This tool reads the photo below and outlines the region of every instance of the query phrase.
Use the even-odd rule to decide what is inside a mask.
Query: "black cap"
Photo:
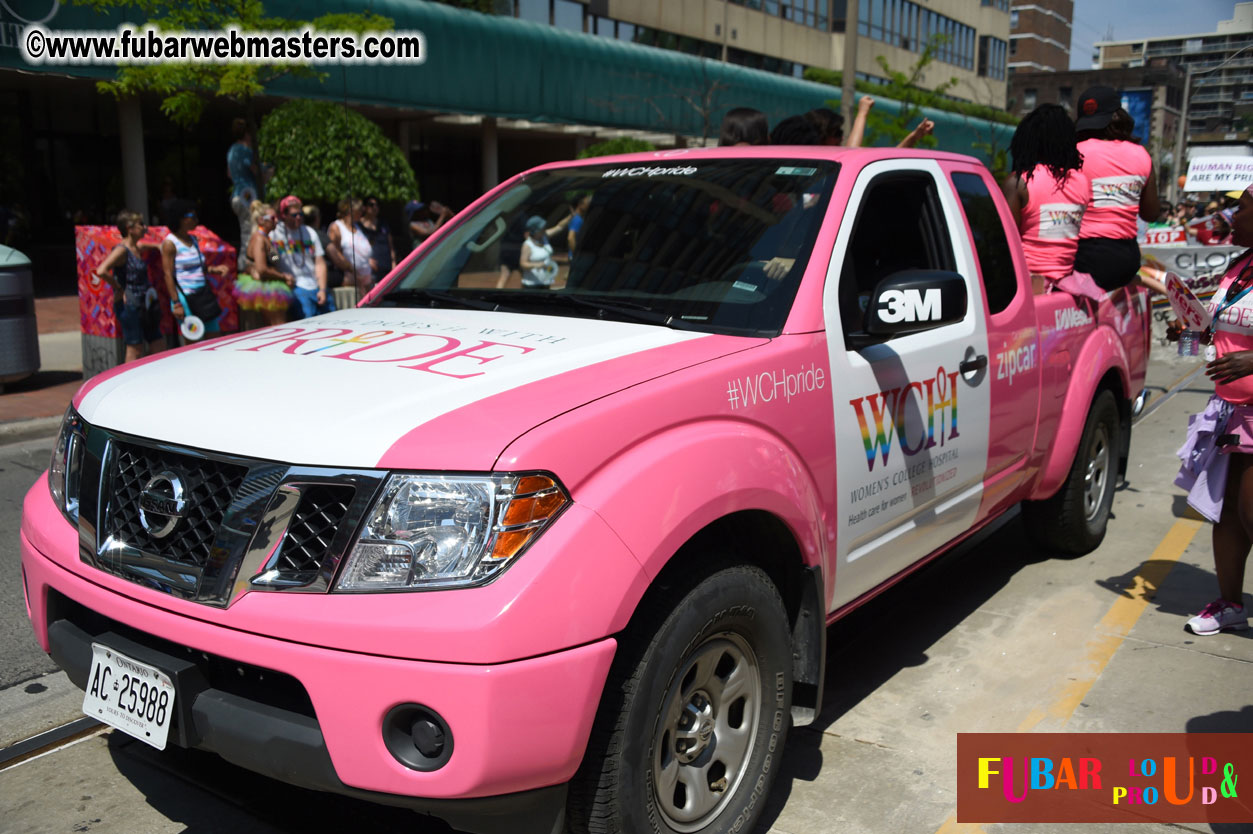
[[[1076,111],[1077,115],[1075,126],[1076,131],[1103,129],[1111,122],[1114,113],[1121,107],[1121,97],[1115,89],[1107,86],[1094,86],[1085,90],[1078,99]]]

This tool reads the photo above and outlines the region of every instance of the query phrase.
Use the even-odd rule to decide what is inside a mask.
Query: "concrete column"
[[[496,119],[492,117],[485,117],[482,122],[482,151],[481,168],[482,190],[485,191],[497,185],[499,180],[498,137]]]
[[[120,98],[117,103],[125,207],[139,213],[146,221],[149,219],[144,146],[144,140],[141,105],[137,97]]]
[[[410,124],[409,120],[403,120],[399,122],[397,130],[398,144],[407,163],[410,159],[410,147],[411,143]]]

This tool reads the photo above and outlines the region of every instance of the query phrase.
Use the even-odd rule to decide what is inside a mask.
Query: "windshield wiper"
[[[380,303],[412,301],[429,301],[431,306],[450,305],[464,308],[494,312],[517,312],[516,308],[469,295],[457,294],[426,288],[402,288],[386,293]]]
[[[515,296],[513,300],[524,303],[572,307],[596,311],[598,319],[607,319],[606,313],[628,320],[686,330],[701,330],[699,326],[668,313],[659,312],[646,305],[627,301],[605,301],[561,291],[532,291],[520,296]]]

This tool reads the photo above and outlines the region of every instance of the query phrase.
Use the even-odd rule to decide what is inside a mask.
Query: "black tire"
[[[598,834],[727,834],[752,831],[778,771],[790,718],[791,682],[790,628],[778,591],[760,568],[738,565],[712,573],[686,592],[662,593],[644,604],[621,639],[583,764],[571,783],[567,818],[572,832]]]
[[[1100,392],[1092,403],[1068,477],[1055,495],[1047,500],[1025,503],[1024,515],[1032,534],[1048,549],[1068,555],[1083,555],[1097,548],[1104,538],[1118,478],[1121,423],[1114,395],[1107,390]]]

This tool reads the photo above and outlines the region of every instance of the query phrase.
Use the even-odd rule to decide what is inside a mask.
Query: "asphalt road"
[[[55,666],[40,649],[34,638],[26,617],[23,597],[18,536],[23,498],[33,483],[48,466],[55,436],[0,446],[0,691],[9,687],[55,670]]]
[[[1171,485],[1188,415],[1202,408],[1209,391],[1203,380],[1187,386],[1135,427],[1128,481],[1118,490],[1108,536],[1097,552],[1068,560],[1038,549],[1016,519],[965,551],[944,557],[829,628],[826,689],[822,714],[815,725],[792,732],[759,834],[1056,834],[1057,824],[973,825],[956,823],[955,742],[961,732],[1253,732],[1253,632],[1197,638],[1183,631],[1183,621],[1216,594],[1208,527],[1188,517],[1181,492]],[[368,831],[452,834],[444,824],[401,811],[288,787],[232,767],[211,754],[174,750],[159,753],[116,732],[105,732],[15,766],[0,765],[0,834],[11,832],[302,832]],[[23,682],[0,691],[0,749],[22,715],[53,723],[74,718],[83,696],[58,674],[28,679],[49,666],[36,649],[24,621],[14,542],[21,495],[47,460],[49,442],[0,449],[0,648],[5,683]],[[1074,834],[1251,834],[1253,823],[1198,824],[1066,825]],[[1151,368],[1150,386],[1158,398],[1191,368],[1164,362]]]

